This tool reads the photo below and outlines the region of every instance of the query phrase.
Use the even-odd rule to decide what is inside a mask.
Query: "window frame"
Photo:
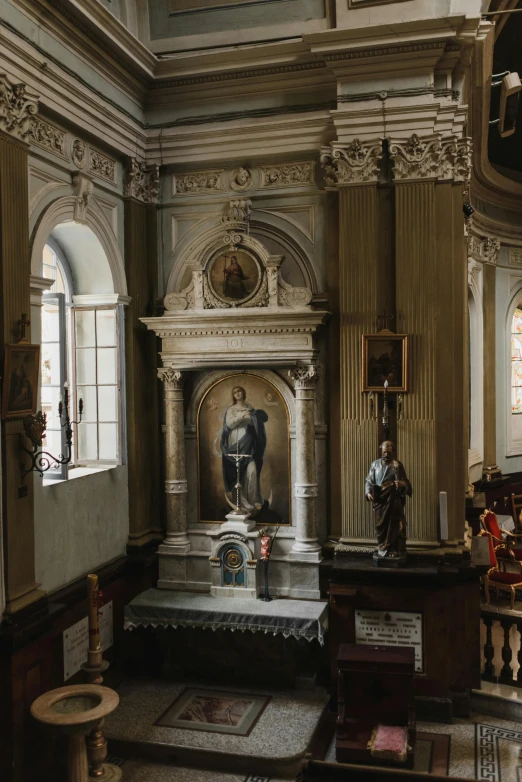
[[[59,384],[58,384],[60,399],[64,399],[66,385],[68,377],[67,344],[66,305],[66,295],[63,293],[51,293],[47,292],[42,295],[42,307],[46,304],[58,305],[59,363]],[[57,470],[52,468],[44,472],[44,480],[50,482],[62,481],[68,479],[68,464],[60,464]],[[53,431],[60,432],[60,454],[51,454],[58,457],[66,455],[67,449],[65,428],[62,425],[59,430],[55,428],[48,428],[48,431]],[[41,397],[44,385],[41,381],[40,386],[40,397]],[[41,345],[45,345],[42,334]],[[58,418],[58,413],[56,410],[56,415]],[[43,449],[47,450],[46,445]]]
[[[111,384],[97,384],[97,362],[95,366],[96,378],[95,384],[79,384],[77,377],[77,351],[86,348],[78,348],[76,344],[76,316],[78,312],[93,312],[95,324],[95,341],[94,350],[98,350],[96,330],[96,312],[107,310],[115,312],[116,337],[114,346],[116,351],[116,386],[117,390],[116,399],[116,421],[106,423],[115,423],[117,428],[117,459],[91,459],[81,458],[79,454],[79,445],[80,435],[78,422],[73,425],[74,435],[74,464],[78,467],[103,467],[110,468],[123,464],[123,407],[123,401],[122,368],[124,353],[122,349],[122,344],[124,328],[121,322],[123,305],[119,304],[95,304],[91,306],[82,303],[82,305],[75,305],[72,309],[71,337],[72,341],[72,362],[73,382],[76,400],[84,397],[80,395],[79,389],[83,386],[94,386],[96,390],[96,402],[97,450],[99,457],[99,425],[105,423],[98,420],[98,387]],[[94,423],[86,420],[81,423]],[[77,402],[75,408],[76,412],[78,408]],[[78,417],[74,415],[75,422]]]

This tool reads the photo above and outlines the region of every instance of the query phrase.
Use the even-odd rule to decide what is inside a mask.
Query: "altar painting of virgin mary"
[[[237,475],[236,462],[232,455],[239,456],[240,505],[258,524],[290,523],[290,477],[289,460],[290,444],[288,414],[284,400],[275,387],[263,378],[254,375],[242,374],[223,378],[208,390],[200,405],[198,415],[199,507],[201,521],[225,521],[226,514],[235,508]]]

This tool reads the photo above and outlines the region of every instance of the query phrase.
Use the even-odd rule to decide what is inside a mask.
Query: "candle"
[[[448,528],[448,521],[447,498],[447,492],[441,491],[439,494],[440,522],[440,537],[441,541],[447,541],[449,537]]]
[[[89,631],[89,651],[95,652],[101,650],[100,640],[99,619],[99,597],[98,576],[91,573],[88,577],[88,609]]]

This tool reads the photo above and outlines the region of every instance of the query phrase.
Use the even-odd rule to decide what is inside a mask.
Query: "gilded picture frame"
[[[5,349],[2,408],[2,419],[9,419],[22,418],[27,415],[36,413],[38,390],[38,381],[40,365],[40,346],[27,343],[19,343],[15,344],[6,344]]]
[[[290,526],[292,514],[291,497],[291,461],[290,418],[286,403],[280,392],[268,379],[247,372],[226,376],[218,380],[207,390],[199,403],[196,426],[198,480],[197,491],[198,521],[205,523],[226,522],[226,515],[235,507],[233,486],[236,482],[235,462],[231,461],[231,467],[227,470],[225,452],[236,452],[237,444],[228,441],[231,430],[227,427],[227,413],[234,403],[234,389],[239,388],[246,392],[244,399],[239,401],[250,406],[252,411],[251,427],[257,417],[250,442],[246,430],[240,438],[238,454],[243,450],[256,455],[257,476],[251,475],[249,481],[249,492],[255,491],[256,480],[263,506],[252,508],[249,517],[262,526],[279,525]],[[257,453],[258,444],[261,440],[262,453]],[[255,504],[255,499],[248,495],[247,500]],[[236,422],[228,421],[232,427]]]
[[[362,339],[362,392],[383,391],[384,382],[388,380],[388,392],[408,392],[408,334],[396,334],[388,330],[384,330],[375,334],[363,334]]]

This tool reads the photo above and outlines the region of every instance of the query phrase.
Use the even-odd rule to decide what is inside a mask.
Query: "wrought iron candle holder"
[[[71,421],[69,414],[69,393],[66,385],[64,389],[64,400],[59,402],[58,410],[61,428],[64,430],[67,449],[67,455],[60,454],[58,458],[42,448],[42,443],[45,436],[47,425],[47,415],[40,410],[34,415],[27,415],[23,420],[24,432],[33,445],[32,452],[21,443],[22,450],[30,456],[31,466],[22,473],[22,483],[28,473],[32,471],[38,472],[42,478],[45,472],[70,463],[72,456],[73,425],[81,423],[83,411],[83,400],[79,398],[78,409],[78,421]]]
[[[388,440],[390,427],[389,414],[388,393],[388,381],[386,380],[383,385],[383,400],[381,420],[385,435]],[[377,420],[378,416],[375,411],[374,391],[369,391],[369,405],[370,417]],[[402,392],[397,395],[397,413],[396,417],[398,421],[402,418],[403,398]],[[378,412],[379,402],[378,393],[376,393],[377,399],[377,410]]]

